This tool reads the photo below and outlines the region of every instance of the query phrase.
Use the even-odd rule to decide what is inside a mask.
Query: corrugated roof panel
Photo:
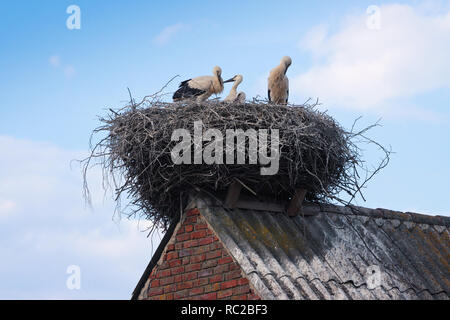
[[[449,298],[449,236],[447,218],[417,217],[413,215],[361,208],[357,210],[348,207],[322,206],[317,216],[299,217],[292,218],[280,213],[235,209],[231,210],[197,199],[202,214],[241,267],[258,293],[265,299],[422,299]],[[428,225],[423,221],[433,223]]]

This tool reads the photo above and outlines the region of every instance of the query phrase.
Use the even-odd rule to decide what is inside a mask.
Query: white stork
[[[280,65],[271,70],[268,80],[268,96],[269,102],[272,102],[276,104],[287,104],[289,95],[289,81],[286,75],[287,70],[292,62],[291,58],[287,56],[282,58]]]
[[[220,67],[216,66],[213,70],[213,76],[202,76],[187,80],[183,81],[179,86],[178,90],[174,93],[173,97],[173,101],[179,101],[192,99],[198,102],[204,101],[208,99],[212,94],[218,94],[222,92],[224,87],[223,84],[224,84],[223,80],[221,76],[222,71]]]
[[[237,93],[237,87],[241,84],[243,80],[243,76],[241,75],[237,75],[232,78],[224,82],[224,83],[229,82],[234,82],[233,86],[230,91],[229,95],[223,100],[226,102],[234,102],[236,101],[241,103],[245,102],[246,96],[244,92],[241,92]]]

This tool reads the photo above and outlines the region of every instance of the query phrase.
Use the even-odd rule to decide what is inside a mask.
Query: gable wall
[[[244,277],[242,271],[207,224],[197,208],[186,212],[183,220],[167,245],[158,263],[152,271],[146,284],[142,290],[139,299],[158,300],[189,299],[236,299],[240,300],[255,299],[260,299],[250,286],[248,279]]]

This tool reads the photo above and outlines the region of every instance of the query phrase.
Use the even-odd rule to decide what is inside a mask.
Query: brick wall
[[[197,209],[192,209],[186,213],[185,218],[180,227],[174,234],[168,244],[158,264],[153,270],[140,297],[144,299],[164,299],[168,300],[177,299],[234,299],[243,300],[259,298],[252,290],[247,279],[243,276],[240,268],[233,260],[222,244],[210,229]]]

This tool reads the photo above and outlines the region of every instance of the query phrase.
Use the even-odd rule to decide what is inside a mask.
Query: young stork
[[[276,104],[287,104],[289,95],[289,81],[286,75],[287,70],[292,62],[291,58],[287,56],[282,58],[280,65],[271,70],[268,80],[268,96],[269,102],[272,102]]]
[[[241,75],[237,75],[232,78],[224,82],[225,83],[230,82],[234,82],[232,89],[231,88],[229,95],[223,100],[226,102],[234,102],[236,101],[241,103],[245,102],[246,97],[244,92],[241,92],[237,93],[237,87],[241,84],[243,80],[243,76]]]
[[[208,99],[212,94],[218,94],[222,92],[224,87],[223,84],[224,84],[223,80],[221,76],[222,71],[220,67],[216,66],[213,70],[213,76],[202,76],[187,80],[183,81],[179,86],[179,89],[174,93],[173,97],[173,101],[179,101],[192,99],[198,102],[204,101]]]

